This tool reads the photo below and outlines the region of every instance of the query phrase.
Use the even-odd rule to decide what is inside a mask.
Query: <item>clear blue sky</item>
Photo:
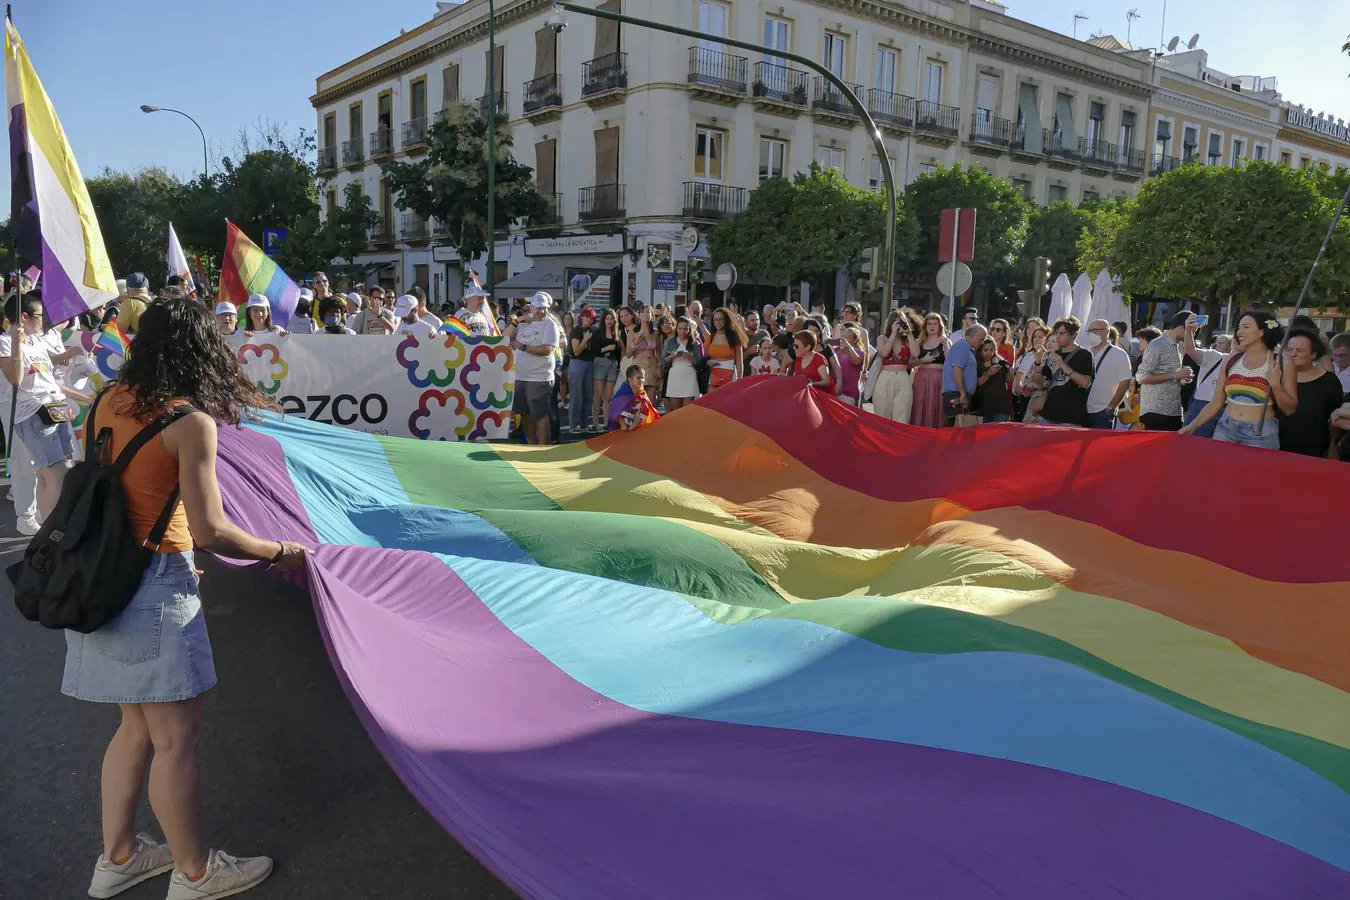
[[[313,93],[315,76],[431,18],[435,0],[86,0],[16,0],[13,16],[87,176],[108,168],[132,170],[157,165],[188,178],[201,167],[201,140],[189,122],[171,113],[141,114],[142,102],[180,108],[198,118],[215,154],[233,150],[240,129],[264,119],[313,130],[316,116],[306,100]],[[1350,0],[1285,0],[1296,16],[1265,3],[1224,0],[1169,0],[1165,32],[1186,39],[1198,30],[1213,67],[1231,74],[1277,75],[1285,99],[1350,119],[1350,59],[1338,49],[1350,33]],[[1009,0],[1009,14],[1069,34],[1074,10],[1090,17],[1079,25],[1080,38],[1098,30],[1125,36],[1126,10],[1136,6],[1142,17],[1134,22],[1133,37],[1137,45],[1158,45],[1163,0]],[[9,179],[0,177],[0,217],[8,212]]]

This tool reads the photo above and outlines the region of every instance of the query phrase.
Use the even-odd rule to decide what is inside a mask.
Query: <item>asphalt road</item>
[[[451,838],[412,798],[369,740],[337,682],[321,642],[307,596],[264,572],[232,570],[206,558],[199,563],[219,683],[207,696],[199,757],[208,844],[239,854],[266,853],[278,861],[271,879],[245,896],[259,900],[375,898],[506,900],[516,897]],[[0,575],[0,897],[4,900],[60,900],[83,897],[101,845],[97,780],[102,754],[119,718],[115,708],[68,699],[59,693],[64,651],[63,635],[25,621],[14,608],[7,579]],[[11,565],[27,542],[14,532],[12,504],[3,501],[9,485],[0,481],[0,565]],[[156,878],[121,895],[128,900],[163,898],[168,879]],[[161,835],[144,800],[137,826],[157,837]]]

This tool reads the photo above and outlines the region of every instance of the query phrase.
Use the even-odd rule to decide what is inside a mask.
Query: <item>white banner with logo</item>
[[[434,337],[353,335],[238,335],[227,338],[240,362],[262,391],[274,399],[285,413],[376,434],[432,440],[494,440],[508,437],[515,383],[515,356],[503,337],[468,338],[442,332]],[[100,347],[94,347],[93,390],[114,376],[123,359]]]

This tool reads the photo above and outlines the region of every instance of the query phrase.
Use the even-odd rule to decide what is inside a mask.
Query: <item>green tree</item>
[[[1028,225],[1032,207],[1008,179],[995,176],[980,168],[957,165],[920,176],[905,189],[905,207],[917,222],[918,236],[915,257],[908,270],[917,277],[929,281],[936,276],[940,217],[943,209],[972,207],[978,209],[973,270],[976,276],[1002,277],[1013,268],[1027,241]]]
[[[428,220],[435,217],[465,261],[478,256],[487,250],[487,121],[475,110],[460,104],[429,130],[427,156],[415,163],[392,162],[381,167],[394,195],[397,209],[409,210]],[[503,230],[512,222],[544,215],[549,204],[536,188],[533,169],[516,161],[510,152],[514,141],[508,128],[498,126],[495,133],[496,169],[496,230]]]
[[[356,256],[364,251],[367,245],[369,231],[380,219],[360,182],[351,182],[344,188],[342,204],[336,207],[325,220],[324,227],[328,259],[344,259],[350,264]]]
[[[751,279],[771,283],[786,283],[798,280],[815,281],[845,268],[855,272],[865,250],[883,244],[886,213],[884,197],[880,192],[862,190],[847,183],[837,170],[813,164],[807,173],[797,173],[792,179],[772,178],[751,194],[746,211],[721,222],[708,236],[714,262],[732,262]],[[902,266],[912,252],[917,230],[901,205],[897,221],[897,260]]]
[[[1030,216],[1026,241],[1018,265],[1018,275],[1025,281],[1031,276],[1031,260],[1037,257],[1049,258],[1055,271],[1069,272],[1071,277],[1081,271],[1078,246],[1081,237],[1093,220],[1093,211],[1087,206],[1076,207],[1066,201],[1057,201],[1045,207],[1034,210]]]
[[[86,182],[113,269],[121,277],[134,272],[144,272],[155,285],[166,276],[167,270],[167,226],[175,210],[182,183],[162,168],[151,168],[133,174],[108,170]]]

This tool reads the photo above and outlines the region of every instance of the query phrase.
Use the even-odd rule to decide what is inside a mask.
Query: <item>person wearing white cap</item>
[[[278,335],[284,335],[289,333],[272,323],[270,300],[263,294],[256,293],[249,296],[245,306],[245,312],[247,319],[244,332],[247,337],[260,333],[268,333]]]
[[[315,298],[314,291],[307,288],[302,288],[299,293],[296,309],[292,316],[289,329],[292,334],[312,334],[319,329],[313,317]]]
[[[439,328],[430,325],[419,318],[417,298],[409,294],[398,296],[394,303],[394,313],[399,322],[396,333],[400,335],[412,334],[420,338],[432,338],[438,333]]]
[[[426,291],[419,285],[414,285],[407,292],[416,299],[416,316],[418,320],[427,324],[435,331],[439,332],[443,322],[440,318],[431,312],[428,306]]]
[[[561,327],[550,314],[552,299],[547,293],[539,292],[530,299],[532,319],[519,325],[510,345],[515,354],[516,384],[512,410],[523,416],[527,441],[532,444],[547,444],[551,436],[550,404],[555,373],[554,356],[562,341]]]
[[[472,336],[489,336],[497,333],[487,305],[488,293],[481,287],[475,284],[470,286],[465,290],[464,299],[464,306],[460,308],[456,315],[469,329]]]
[[[222,335],[232,335],[237,331],[238,323],[238,312],[235,305],[227,301],[220,301],[215,308],[215,315]]]

